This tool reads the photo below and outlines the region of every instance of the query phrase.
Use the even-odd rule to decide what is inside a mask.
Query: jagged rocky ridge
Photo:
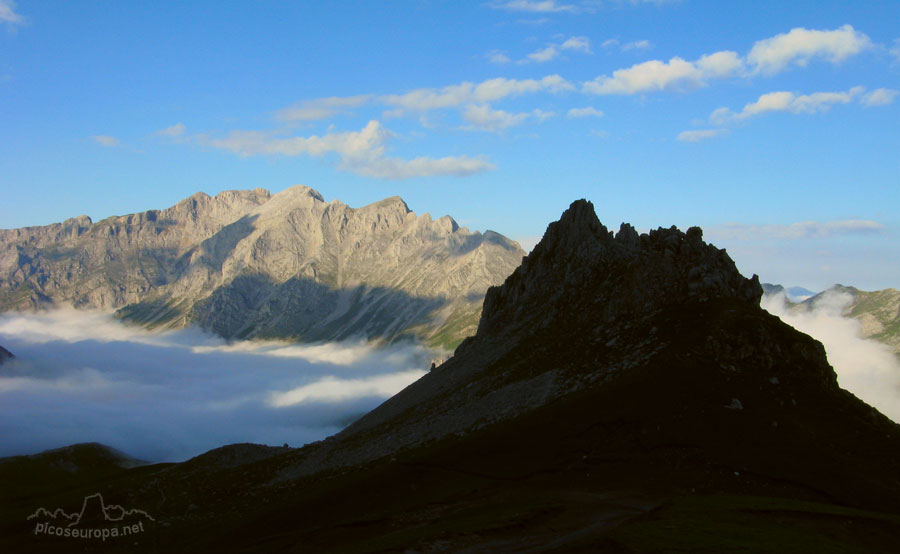
[[[614,236],[598,222],[589,202],[575,202],[504,284],[488,291],[477,334],[458,347],[455,356],[334,437],[296,450],[232,445],[177,465],[139,468],[106,483],[127,504],[141,507],[160,521],[147,543],[105,545],[108,550],[184,551],[447,552],[658,552],[660,548],[689,552],[799,551],[812,544],[819,551],[886,552],[900,541],[900,427],[839,387],[821,344],[760,309],[760,284],[739,274],[725,252],[703,242],[700,230],[660,229],[641,236],[624,224]],[[30,530],[20,522],[2,528],[11,546],[25,545]],[[42,551],[57,551],[59,544],[47,540]]]
[[[94,224],[86,215],[53,225],[0,231],[0,310],[34,309],[56,305],[116,309],[120,318],[152,327],[180,327],[195,324],[229,338],[280,337],[310,341],[361,338],[391,340],[412,335],[448,349],[475,331],[486,288],[502,281],[519,263],[524,253],[516,243],[492,231],[472,233],[447,216],[434,220],[427,214],[416,216],[398,196],[356,209],[337,201],[325,202],[320,193],[300,185],[273,195],[262,189],[223,192],[213,197],[199,193],[167,209],[109,218]]]

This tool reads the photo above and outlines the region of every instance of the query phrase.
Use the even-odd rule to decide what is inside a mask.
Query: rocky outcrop
[[[5,347],[0,346],[0,365],[16,357],[10,352],[4,348]]]
[[[95,224],[85,217],[45,227],[0,231],[0,309],[31,309],[68,303],[77,307],[116,308],[121,318],[151,327],[180,327],[195,324],[229,338],[278,337],[312,341],[361,337],[385,341],[414,336],[448,349],[475,331],[486,288],[500,282],[518,265],[524,253],[516,243],[494,232],[469,232],[448,216],[434,220],[427,214],[418,216],[397,196],[355,210],[339,201],[327,202],[312,188],[297,186],[272,196],[265,190],[223,192],[213,198],[200,192],[168,209],[106,219]]]

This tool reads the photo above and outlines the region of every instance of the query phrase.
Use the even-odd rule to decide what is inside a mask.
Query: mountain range
[[[487,287],[501,283],[519,264],[525,253],[517,243],[493,231],[471,232],[447,216],[434,220],[427,214],[416,216],[398,196],[355,209],[335,200],[327,203],[317,191],[300,185],[274,195],[263,189],[223,192],[213,197],[200,192],[169,208],[109,218],[95,223],[85,215],[52,225],[0,231],[0,310],[29,310],[65,305],[81,308],[114,309],[120,319],[153,328],[179,328],[194,324],[227,338],[283,338],[307,342],[359,338],[390,341],[413,337],[449,351],[475,330]]]
[[[0,547],[7,551],[58,552],[64,539],[35,535],[25,517],[39,505],[76,505],[99,491],[108,502],[141,509],[155,519],[144,536],[101,545],[106,552],[673,552],[892,552],[900,539],[900,426],[840,387],[820,343],[785,324],[759,307],[762,290],[757,278],[743,278],[725,252],[703,242],[701,229],[658,229],[642,235],[625,223],[614,234],[599,222],[590,203],[578,200],[548,229],[541,241],[504,283],[487,291],[476,334],[459,344],[453,357],[336,435],[298,449],[243,444],[221,447],[183,463],[122,468],[51,493],[6,495],[0,517]],[[42,469],[37,467],[25,478],[40,481]]]
[[[876,340],[890,347],[900,357],[900,291],[891,288],[875,291],[863,291],[854,287],[837,284],[821,292],[813,294],[798,302],[793,302],[788,298],[792,310],[806,312],[814,310],[836,296],[840,297],[844,302],[841,308],[841,315],[858,320],[860,324],[859,333],[861,337]],[[783,286],[777,285],[763,284],[766,294],[776,294],[786,292]]]

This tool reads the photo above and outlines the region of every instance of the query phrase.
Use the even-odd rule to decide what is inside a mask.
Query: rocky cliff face
[[[325,202],[319,193],[307,187],[294,187],[273,196],[263,189],[224,192],[214,197],[199,193],[168,209],[110,218],[94,224],[85,216],[49,226],[0,231],[0,310],[31,309],[68,303],[78,307],[115,308],[121,318],[152,327],[179,327],[196,324],[226,337],[283,337],[309,341],[342,339],[356,336],[391,340],[408,336],[422,337],[434,345],[450,348],[475,331],[482,297],[488,287],[502,281],[519,263],[524,253],[516,243],[494,232],[469,232],[447,216],[434,220],[427,214],[416,216],[398,196],[356,210],[338,201]]]

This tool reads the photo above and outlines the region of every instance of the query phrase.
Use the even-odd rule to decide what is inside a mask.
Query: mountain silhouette
[[[134,492],[135,501],[170,524],[156,538],[170,552],[307,552],[892,552],[900,540],[900,427],[840,387],[821,344],[761,309],[759,279],[742,277],[725,251],[703,242],[701,229],[661,228],[642,235],[624,223],[615,234],[600,224],[589,201],[575,201],[504,283],[487,291],[476,335],[462,342],[453,357],[332,438],[297,449],[249,451],[246,445],[226,447],[183,464],[139,468],[114,482]]]

